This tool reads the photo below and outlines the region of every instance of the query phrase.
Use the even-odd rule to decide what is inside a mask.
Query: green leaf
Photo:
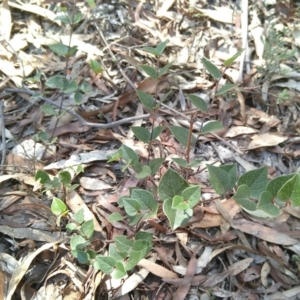
[[[84,81],[81,85],[80,88],[83,93],[87,94],[91,92],[92,92],[92,87],[88,82]]]
[[[121,215],[121,214],[117,212],[113,212],[108,218],[108,220],[110,223],[115,222],[117,222],[125,219],[126,217]]]
[[[136,92],[139,98],[142,103],[148,110],[153,111],[155,107],[155,103],[154,99],[151,95],[139,90],[136,90]]]
[[[146,178],[150,176],[151,176],[151,170],[149,166],[145,165],[143,165],[141,169],[141,170],[138,171],[136,175],[135,173],[135,177],[138,179],[141,179]]]
[[[73,216],[72,219],[79,224],[82,224],[83,223],[85,219],[84,210],[82,207],[81,209],[76,212]]]
[[[196,186],[190,186],[183,191],[181,195],[182,196],[184,200],[188,202],[189,208],[192,208],[199,203],[201,195],[201,190],[199,185],[194,185]]]
[[[212,121],[214,120],[206,122],[202,128],[201,133],[201,134],[205,134],[210,133],[214,131],[222,130],[223,128],[223,127],[222,123],[218,121]]]
[[[123,262],[126,257],[128,256],[128,253],[126,252],[121,252],[117,251],[116,245],[114,243],[110,243],[109,246],[109,253],[108,253],[110,257],[113,257],[117,262],[120,261],[118,262]]]
[[[186,210],[190,208],[189,204],[186,202],[185,202],[183,197],[176,195],[178,196],[174,196],[172,200],[172,209],[182,210]]]
[[[77,91],[75,91],[74,96],[74,102],[76,105],[80,105],[83,97],[83,94],[81,92]]]
[[[78,227],[75,223],[70,223],[66,225],[66,228],[68,232],[72,232],[76,230]]]
[[[78,89],[78,85],[77,84],[74,80],[70,81],[67,80],[62,90],[64,93],[69,94],[73,93],[74,92]]]
[[[148,75],[153,79],[157,79],[159,78],[158,73],[158,71],[154,68],[150,66],[146,65],[140,65],[140,68]]]
[[[259,199],[260,195],[266,188],[268,180],[267,179],[267,166],[259,168],[258,169],[249,171],[241,176],[238,181],[238,186],[239,186],[244,184],[248,186],[250,190],[250,197],[252,198]]]
[[[49,176],[46,172],[42,170],[38,170],[35,175],[35,180],[37,180],[35,181],[40,180],[40,183],[43,184],[50,183],[51,181],[50,177]]]
[[[210,181],[212,186],[219,195],[222,195],[231,190],[235,185],[237,178],[237,173],[236,164],[231,164],[229,165],[225,165],[218,167],[216,167],[212,165],[207,165],[208,171],[209,171]]]
[[[183,225],[188,222],[188,221],[193,215],[193,210],[191,209],[183,210],[173,209],[172,206],[172,198],[169,198],[165,200],[163,204],[163,210],[169,221],[171,226],[172,230],[174,230],[179,227]]]
[[[71,175],[69,171],[60,171],[58,174],[58,176],[61,182],[65,185],[69,184],[71,181]]]
[[[189,129],[179,126],[171,126],[169,127],[171,131],[174,136],[183,146],[187,147],[188,143]],[[191,140],[191,144],[194,145],[196,143],[196,139],[194,135],[192,134]]]
[[[98,74],[103,72],[103,69],[100,63],[95,60],[91,59],[90,62],[90,66],[92,70],[95,74]]]
[[[75,235],[74,237],[73,235],[70,241],[70,245],[72,250],[81,250],[90,245],[90,242],[85,240],[81,235]]]
[[[220,78],[222,74],[221,73],[217,67],[212,62],[205,58],[202,58],[201,60],[204,66],[208,72],[212,75],[214,79],[218,79]]]
[[[216,96],[224,94],[238,86],[240,85],[238,84],[227,84],[223,86],[216,92],[215,96],[216,94]]]
[[[280,213],[280,211],[278,207],[273,204],[273,198],[272,194],[268,191],[263,191],[265,192],[262,192],[259,199],[259,204],[258,202],[257,208],[260,209],[273,216],[278,216]]]
[[[247,185],[243,184],[239,186],[233,198],[236,202],[244,208],[250,211],[255,211],[256,209],[256,205],[254,201],[250,200],[250,189]]]
[[[139,231],[135,236],[135,239],[138,240],[142,240],[146,241],[150,243],[152,243],[153,235],[152,233],[147,232],[143,231]]]
[[[45,85],[50,88],[56,88],[62,90],[64,89],[66,84],[66,80],[63,76],[59,75],[56,75],[51,77],[46,81]]]
[[[93,9],[93,7],[94,9],[96,5],[94,0],[87,0],[87,1],[89,8]]]
[[[154,140],[161,134],[165,127],[163,126],[158,126],[154,128],[153,131],[152,136],[152,140]]]
[[[292,205],[296,206],[300,206],[300,174],[298,173],[297,173],[282,186],[278,192],[277,196],[279,200],[285,202],[290,201]]]
[[[125,270],[128,271],[132,270],[142,258],[144,258],[149,252],[151,248],[151,244],[149,242],[142,240],[135,240],[133,244],[132,249],[129,254],[128,260],[126,264],[125,265]]]
[[[170,199],[171,202],[170,205],[172,204],[172,198],[177,195],[181,195],[182,191],[188,187],[189,187],[189,185],[185,179],[175,171],[172,169],[168,169],[162,177],[159,183],[158,189],[158,193],[161,200],[166,201],[164,200]]]
[[[92,219],[87,221],[82,224],[80,230],[83,235],[88,239],[90,239],[94,233],[94,223]]]
[[[157,172],[161,166],[165,159],[163,158],[155,158],[151,160],[150,159],[149,166],[151,170],[151,175],[154,176]]]
[[[200,111],[205,112],[207,111],[207,103],[201,98],[195,95],[189,94],[187,94],[188,99],[192,102],[194,106],[200,110]]]
[[[114,238],[115,243],[117,251],[119,252],[123,252],[129,254],[129,253],[131,250],[133,243],[133,241],[126,238],[128,237],[122,235]]]
[[[169,63],[162,68],[160,70],[159,68],[158,77],[159,78],[166,74],[170,67],[172,66],[173,62],[171,62]]]
[[[94,264],[94,268],[97,270],[101,270],[103,273],[108,274],[112,273],[116,264],[116,262],[114,258],[107,256],[101,255],[97,255]]]
[[[47,103],[45,104],[44,104],[40,106],[41,110],[45,113],[46,116],[56,116],[57,114],[56,110],[54,108],[51,104]]]
[[[133,189],[131,193],[131,197],[135,199],[139,202],[140,206],[140,210],[142,214],[144,219],[150,218],[156,215],[158,208],[158,204],[151,193],[148,191],[141,189]]]
[[[72,46],[71,48],[70,46],[68,53],[67,52],[66,56],[71,56],[77,52],[78,48],[77,46]]]
[[[51,210],[54,215],[58,216],[66,212],[67,210],[67,208],[64,202],[61,200],[55,197],[53,197],[53,200],[51,206]]]
[[[189,166],[192,167],[193,167],[197,166],[201,164],[202,161],[203,163],[203,159],[195,159],[197,160],[192,160],[194,161],[190,162]]]
[[[48,45],[49,48],[55,53],[59,55],[64,57],[68,54],[69,50],[69,47],[61,43],[55,43],[57,44]]]
[[[128,225],[130,226],[134,226],[142,219],[143,215],[142,214],[138,214],[134,216],[128,216],[128,221],[129,219]]]
[[[128,163],[135,164],[133,163],[138,162],[139,158],[135,151],[129,147],[123,144],[119,150],[120,150],[122,154],[121,156],[126,163]]]
[[[136,137],[140,140],[147,144],[151,143],[150,142],[151,135],[150,131],[146,128],[138,126],[135,127],[133,126],[132,125],[131,129]]]
[[[127,275],[124,265],[122,262],[116,262],[115,268],[116,268],[112,273],[112,275],[111,273],[112,278],[116,279],[120,279]]]
[[[244,50],[245,49],[242,49],[240,50],[234,55],[230,58],[228,59],[223,63],[225,67],[229,67],[236,59],[237,58],[241,55]]]
[[[172,160],[180,166],[184,168],[188,168],[190,167],[187,161],[185,160],[187,159],[177,158],[172,158]]]
[[[266,188],[266,190],[270,192],[274,198],[276,197],[278,192],[285,183],[292,178],[295,174],[294,172],[293,174],[285,175],[283,175],[271,180],[268,184]]]
[[[124,198],[123,201],[125,211],[128,216],[134,216],[138,214],[141,208],[140,202],[134,199],[128,198]]]
[[[163,52],[164,51],[166,46],[169,42],[169,40],[165,40],[167,41],[162,42],[159,44],[158,44],[156,48],[148,47],[143,48],[143,50],[156,56],[160,56]]]
[[[166,47],[166,46],[169,42],[168,38],[167,40],[166,40],[163,42],[159,43],[155,49],[157,54],[160,55],[163,53]]]
[[[72,250],[71,252],[73,256],[77,259],[80,264],[87,264],[90,258],[87,252],[80,250]]]

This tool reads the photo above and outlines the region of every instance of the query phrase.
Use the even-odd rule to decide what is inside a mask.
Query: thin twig
[[[129,123],[138,120],[142,119],[147,118],[151,115],[150,114],[146,114],[122,119],[118,121],[112,122],[105,124],[103,124],[88,122],[85,119],[75,112],[71,110],[66,110],[66,112],[72,115],[84,125],[89,126],[96,128],[101,128],[106,129],[116,127],[126,123]],[[4,90],[8,92],[12,92],[25,93],[31,95],[36,95],[36,93],[26,88],[22,89],[17,89],[5,88]],[[60,105],[46,97],[40,96],[39,98],[44,101],[58,108],[60,107]]]
[[[4,102],[2,101],[0,101],[0,119],[1,125],[0,123],[2,135],[2,151],[1,166],[1,173],[3,173],[3,168],[5,163],[6,155],[6,140],[5,129],[4,112]]]

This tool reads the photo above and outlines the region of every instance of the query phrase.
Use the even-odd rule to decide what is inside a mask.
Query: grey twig
[[[75,112],[70,110],[66,111],[73,116],[78,120],[84,125],[93,127],[106,129],[116,127],[126,123],[130,123],[134,121],[142,119],[147,118],[151,115],[149,114],[145,114],[143,115],[126,118],[114,122],[106,123],[108,124],[103,124],[88,122],[85,119]],[[36,93],[26,88],[22,89],[18,89],[6,88],[4,90],[7,92],[12,92],[25,93],[31,95],[31,96],[36,95]],[[41,96],[39,98],[44,101],[60,109],[60,105],[57,103],[48,98]]]
[[[1,173],[3,173],[3,167],[5,163],[6,155],[6,140],[5,129],[4,112],[4,102],[2,101],[0,101],[0,123],[2,134],[2,151],[1,166]]]

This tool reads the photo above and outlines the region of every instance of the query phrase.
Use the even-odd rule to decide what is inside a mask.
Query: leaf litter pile
[[[292,1],[192,1],[177,0],[140,2],[136,0],[72,2],[50,1],[38,2],[11,1],[3,0],[0,9],[1,38],[0,51],[0,114],[2,139],[0,223],[0,299],[300,299],[300,208],[299,172],[300,164],[299,82],[300,10]],[[92,221],[94,231],[89,244],[90,249],[104,257],[124,241],[123,236],[146,239],[151,232],[151,246],[132,268],[120,276],[112,276],[89,264],[80,263],[80,250],[73,256],[71,224],[76,228],[81,217],[78,211],[83,211],[85,218]],[[200,187],[197,204],[193,209],[179,210],[188,203],[180,200],[174,215],[165,215],[171,194],[181,186],[188,192],[188,183]],[[130,202],[129,195],[143,202],[146,196],[154,213],[136,221],[126,217],[109,222],[111,215],[126,216],[119,199]],[[153,159],[164,161],[152,176],[140,176],[130,167],[125,170],[122,160],[108,161],[118,153],[137,158],[145,165]],[[283,175],[274,188],[270,182],[265,192],[287,202],[279,208],[271,201],[255,203],[250,198],[263,192],[269,181]],[[138,99],[147,94],[165,100],[153,113]],[[149,146],[139,128],[150,128],[161,124]],[[248,172],[248,177],[241,177],[233,197],[232,169],[234,165],[239,176]],[[64,15],[76,12],[80,18],[72,26],[64,24]],[[59,88],[64,76],[78,84],[62,92]],[[193,95],[204,99],[205,113],[194,108]],[[217,131],[203,130],[208,121],[218,121],[222,126]],[[181,167],[187,157],[190,162],[202,160],[201,165]],[[154,66],[161,69],[168,65],[160,77],[150,73]],[[165,41],[165,48],[160,56],[152,52]],[[63,47],[52,46],[59,43],[77,51],[65,54]],[[225,68],[223,64],[237,53],[241,54]],[[185,223],[181,211],[192,212]],[[187,140],[186,132],[193,130],[192,140]],[[65,184],[62,190],[58,180]],[[110,261],[104,259],[107,269]],[[188,141],[192,146],[186,150]],[[123,270],[119,263],[117,271]]]

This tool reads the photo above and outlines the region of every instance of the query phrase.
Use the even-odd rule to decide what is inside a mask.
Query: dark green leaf
[[[240,85],[238,84],[227,84],[223,86],[216,92],[215,96],[216,94],[216,96],[224,94],[233,89],[237,87],[238,86]]]
[[[95,60],[91,59],[90,62],[90,66],[92,70],[95,74],[98,74],[103,72],[103,69],[100,63]]]
[[[255,211],[256,209],[256,205],[254,201],[250,200],[250,189],[247,185],[243,184],[239,186],[238,187],[237,191],[233,197],[234,200],[240,205],[244,208],[250,211]]]
[[[161,166],[165,159],[163,158],[155,158],[151,160],[150,159],[149,166],[151,170],[151,175],[154,176],[157,172]]]
[[[153,111],[155,107],[155,103],[154,99],[151,95],[139,90],[136,90],[136,92],[139,98],[142,103],[148,110]]]
[[[255,170],[248,171],[248,172],[244,174],[239,178],[238,183],[239,186],[244,184],[248,186],[250,190],[250,197],[252,197],[256,199],[259,199],[260,195],[266,188],[268,180],[267,179],[267,167],[262,167]]]
[[[184,146],[187,147],[188,143],[189,129],[179,126],[170,126],[170,129],[175,138]],[[196,139],[194,135],[192,134],[191,140],[191,144],[194,145],[196,143]]]
[[[141,207],[140,203],[137,200],[129,198],[124,198],[123,201],[125,211],[128,216],[135,216],[140,211]]]
[[[242,49],[240,50],[234,55],[230,58],[228,59],[223,63],[225,67],[229,67],[236,59],[237,58],[241,55],[244,50],[245,49]]]
[[[57,114],[56,110],[54,108],[51,104],[47,103],[45,104],[44,104],[40,106],[41,110],[45,113],[46,116],[56,116]]]
[[[218,79],[220,78],[222,74],[221,73],[217,67],[212,62],[205,58],[201,58],[203,59],[201,60],[204,66],[208,72],[212,75],[214,79]]]
[[[55,43],[57,44],[48,45],[49,48],[54,52],[59,55],[64,57],[68,54],[69,50],[69,47],[61,43]]]
[[[123,216],[119,213],[118,212],[114,212],[110,214],[108,218],[108,220],[110,223],[115,222],[117,222],[125,219],[125,216]]]
[[[131,129],[137,138],[147,144],[151,143],[150,142],[150,138],[151,134],[150,131],[146,128],[138,126],[134,127],[134,125]]]
[[[265,192],[262,192],[259,199],[259,204],[258,202],[257,208],[260,209],[273,216],[278,216],[280,213],[280,211],[278,207],[273,204],[273,198],[272,194],[268,191],[263,191]]]
[[[298,173],[297,173],[281,187],[279,191],[277,196],[279,200],[285,202],[289,201],[295,206],[300,206],[300,174]]]
[[[207,108],[207,103],[201,98],[195,95],[189,94],[185,95],[187,96],[189,100],[193,103],[193,105],[201,111],[204,112],[206,112]]]
[[[69,171],[60,171],[58,174],[59,178],[64,185],[66,185],[70,183],[71,181],[71,175]]]
[[[186,189],[189,185],[185,179],[175,171],[171,169],[168,169],[164,175],[162,177],[159,183],[158,192],[160,199],[164,201],[167,199],[171,199],[171,201],[170,206],[172,203],[172,198],[177,195],[181,195],[181,194],[185,188]]]
[[[283,175],[271,180],[268,184],[266,188],[266,190],[270,192],[274,198],[276,197],[278,192],[285,183],[292,178],[295,174],[296,173],[294,173],[287,175]]]
[[[166,74],[170,67],[172,66],[173,62],[171,62],[169,63],[162,68],[160,70],[159,68],[158,77],[159,78]]]
[[[141,69],[148,75],[153,79],[157,79],[159,78],[158,75],[158,71],[154,68],[150,67],[152,66],[144,65],[140,65]]]
[[[35,181],[40,180],[41,185],[42,184],[49,183],[51,181],[49,176],[46,172],[42,170],[38,170],[35,175],[35,180],[37,180]]]
[[[88,239],[90,239],[94,233],[94,223],[92,219],[90,220],[89,220],[85,222],[81,225],[81,233]]]
[[[107,256],[101,255],[97,255],[94,264],[94,268],[97,270],[101,270],[103,273],[108,274],[112,273],[116,264],[116,262],[114,258]]]
[[[201,133],[201,134],[205,134],[210,133],[214,131],[222,130],[223,128],[223,124],[218,121],[212,121],[214,120],[206,122],[202,128]]]

